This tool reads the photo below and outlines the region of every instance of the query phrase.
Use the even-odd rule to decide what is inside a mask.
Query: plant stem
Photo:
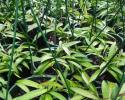
[[[13,61],[14,52],[16,39],[16,32],[17,28],[18,16],[18,0],[15,0],[15,6],[16,4],[15,13],[15,17],[14,30],[13,40],[12,49],[11,56],[10,63],[8,67],[9,67],[8,78],[7,85],[6,96],[5,100],[8,100],[8,96],[9,92],[8,94],[9,90],[9,86],[11,78],[12,71]]]
[[[56,61],[56,56],[51,49],[51,48],[48,42],[47,43],[47,39],[45,35],[45,33],[44,35],[40,26],[40,24],[37,18],[34,13],[31,2],[29,1],[31,0],[28,0],[32,14],[33,14],[33,17],[35,21],[38,26],[41,33],[45,42],[46,42],[47,46],[49,49],[49,50],[51,53],[56,65],[56,67],[60,72],[66,84],[66,88],[67,88],[69,95],[69,99],[70,97],[70,93],[71,95],[70,91],[69,84],[68,84],[66,79],[64,75],[62,74],[60,66],[57,60]],[[50,0],[49,1],[50,3]]]

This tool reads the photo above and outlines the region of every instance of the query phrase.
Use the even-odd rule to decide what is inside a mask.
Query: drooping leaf
[[[23,84],[17,83],[15,84],[23,90],[23,91],[28,92],[29,92],[29,91],[28,87]]]
[[[72,87],[71,90],[78,94],[84,96],[82,97],[86,97],[92,99],[99,100],[99,96],[98,98],[95,94],[88,90],[84,90],[80,88],[76,88]]]
[[[19,80],[15,83],[19,84],[17,85],[21,84],[32,87],[36,88],[40,88],[40,84],[39,84],[36,82],[30,80],[22,79],[23,80]]]
[[[34,90],[27,93],[21,96],[19,96],[13,99],[14,100],[30,100],[43,94],[47,92],[47,89],[36,89],[38,90]]]
[[[52,94],[51,95],[60,100],[67,100],[64,96],[57,92],[52,91],[48,93]]]

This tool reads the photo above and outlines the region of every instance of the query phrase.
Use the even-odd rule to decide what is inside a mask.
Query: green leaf
[[[0,69],[0,73],[8,72],[10,70],[8,69],[2,69],[1,71]]]
[[[21,84],[32,87],[36,88],[40,88],[40,84],[39,84],[36,82],[30,80],[22,79],[23,80],[19,80],[15,83],[18,85]]]
[[[65,43],[61,46],[67,47],[67,48],[79,43],[81,42],[79,41],[75,41],[71,42]]]
[[[23,62],[24,58],[17,58],[15,62],[15,66],[17,66],[21,63]]]
[[[73,79],[74,78],[78,81],[82,82],[83,80],[81,76],[77,75],[73,75]]]
[[[7,82],[1,77],[0,78],[0,84],[1,82],[4,86]]]
[[[66,60],[58,58],[55,59],[57,60],[59,64],[64,66],[68,69],[70,69],[69,65],[67,64]]]
[[[123,93],[125,94],[125,83],[124,83],[120,91],[120,94],[124,94]]]
[[[23,91],[28,92],[29,92],[29,91],[28,87],[23,84],[17,83],[15,84],[23,90]]]
[[[72,87],[71,90],[78,94],[91,99],[100,100],[96,95],[95,96],[93,92],[92,94],[92,92],[88,90],[84,90],[80,88],[76,88]]]
[[[89,84],[89,77],[86,72],[82,72],[82,77],[84,81],[88,86]]]
[[[4,30],[5,26],[5,25],[0,23],[0,32]]]
[[[44,100],[53,100],[52,96],[48,94],[47,95],[46,93],[45,98]]]
[[[106,81],[103,81],[102,84],[102,92],[103,98],[107,99],[108,97],[109,99],[109,87]]]
[[[6,36],[13,38],[13,34],[12,36],[13,32],[14,31],[9,31],[11,30],[5,32]],[[25,38],[26,37],[22,34],[17,32],[16,34],[16,38],[19,39],[21,38]]]
[[[82,69],[82,67],[77,63],[73,61],[67,61],[77,67],[78,69]]]
[[[110,59],[116,51],[117,49],[116,42],[113,42],[113,43],[110,48],[109,51],[108,55],[108,59]]]
[[[51,61],[47,61],[43,63],[39,66],[38,67],[35,71],[34,73],[40,75],[44,73],[48,68],[53,66],[54,65],[54,61],[50,62]]]
[[[64,87],[60,84],[56,82],[52,81],[46,81],[48,82],[44,82],[39,85],[41,85],[45,87],[49,87],[58,88],[62,88]]]
[[[0,99],[3,99],[4,100],[4,96],[1,90],[0,93]]]
[[[113,71],[114,70],[108,70],[109,73],[118,81],[120,81],[120,78],[118,73]]]
[[[70,51],[67,47],[63,46],[62,45],[63,50],[68,54],[66,55],[70,55]]]
[[[90,83],[96,79],[99,74],[101,70],[99,68],[91,77],[89,81]]]
[[[59,93],[52,91],[50,92],[49,93],[55,97],[60,100],[67,100],[64,96]]]
[[[43,55],[41,59],[41,63],[42,62],[49,60],[53,58],[51,54],[45,54],[47,55]]]
[[[32,61],[35,62],[41,61],[41,58],[40,58],[36,56],[32,56]],[[31,57],[29,56],[26,58],[29,60],[31,60]]]
[[[66,85],[65,80],[63,76],[62,77],[63,72],[62,74],[59,70],[57,70],[60,78],[62,82],[64,85],[65,87]]]
[[[95,93],[96,93],[97,96],[98,94],[97,89],[96,88],[93,84],[89,82],[90,78],[86,72],[84,72],[86,71],[82,72],[82,77],[84,81],[89,88],[91,90]]]
[[[38,90],[34,90],[25,94],[21,96],[19,96],[13,99],[14,100],[29,100],[39,96],[47,92],[47,89],[36,89]]]
[[[0,93],[0,97],[4,99],[2,100],[5,100],[6,96],[6,89],[4,88],[2,88]],[[12,100],[12,95],[11,97],[10,93],[8,93],[8,100]]]
[[[71,100],[83,100],[84,97],[80,95],[77,95],[73,97],[72,96]]]
[[[39,99],[40,100],[53,100],[52,96],[49,94],[43,94],[45,95],[41,95]]]
[[[39,26],[35,23],[33,24],[28,26],[28,32],[33,30],[34,29],[38,27]]]
[[[28,62],[23,61],[22,63],[25,68],[29,69],[29,67],[27,63]]]

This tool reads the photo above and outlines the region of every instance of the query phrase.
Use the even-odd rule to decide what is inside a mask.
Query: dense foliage
[[[0,0],[0,100],[125,100],[125,43],[125,0]]]

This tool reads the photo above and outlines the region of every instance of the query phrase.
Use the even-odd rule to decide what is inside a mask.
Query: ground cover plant
[[[0,100],[125,100],[125,0],[0,0]]]

